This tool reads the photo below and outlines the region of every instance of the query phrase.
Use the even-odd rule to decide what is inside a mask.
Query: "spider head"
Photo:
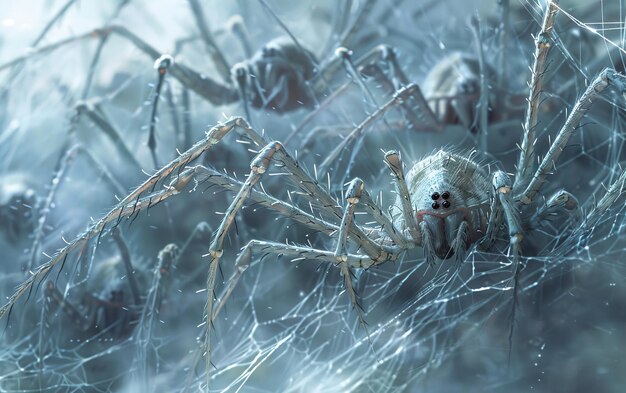
[[[445,182],[438,182],[437,186],[428,194],[426,198],[422,197],[415,205],[417,206],[416,217],[418,225],[423,231],[428,231],[434,248],[435,255],[439,258],[443,260],[447,259],[454,255],[452,247],[461,223],[466,218],[466,209],[458,204],[455,200],[455,193],[449,184],[445,184]]]

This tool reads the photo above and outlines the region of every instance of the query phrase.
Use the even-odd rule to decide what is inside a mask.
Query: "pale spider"
[[[388,217],[369,195],[361,179],[355,178],[349,183],[345,195],[345,204],[342,208],[329,192],[288,153],[280,142],[269,142],[242,118],[233,118],[210,129],[205,138],[158,171],[126,197],[103,217],[37,269],[0,310],[0,317],[8,314],[19,298],[32,289],[34,284],[49,274],[55,266],[62,265],[72,251],[82,248],[92,239],[103,235],[109,223],[114,228],[122,220],[178,194],[191,183],[209,183],[237,192],[211,242],[207,284],[208,295],[206,312],[207,330],[205,345],[208,382],[210,366],[210,321],[217,316],[241,275],[250,263],[253,253],[279,254],[296,259],[310,259],[334,264],[341,269],[350,300],[361,316],[350,269],[366,269],[399,259],[409,248],[422,247],[430,263],[436,257],[443,260],[454,257],[459,261],[473,244],[488,249],[496,239],[504,236],[510,239],[514,305],[517,294],[520,271],[521,248],[525,229],[532,227],[519,212],[530,207],[538,207],[533,222],[541,222],[544,217],[563,210],[574,216],[579,211],[575,196],[563,190],[558,191],[539,207],[537,198],[542,186],[579,123],[595,99],[611,84],[622,92],[626,91],[626,77],[610,69],[605,69],[595,77],[573,107],[566,121],[551,143],[548,152],[535,170],[534,137],[542,78],[551,41],[551,32],[557,8],[551,1],[546,11],[541,31],[537,38],[526,122],[517,172],[513,180],[501,170],[490,173],[471,156],[441,151],[413,164],[406,174],[399,153],[392,151],[385,153],[384,160],[391,171],[398,196],[392,210],[396,213]],[[333,251],[259,240],[249,241],[236,259],[236,271],[219,302],[214,308],[214,291],[224,242],[237,214],[248,199],[333,238],[336,245]],[[259,150],[251,165],[251,171],[243,183],[221,172],[202,166],[186,167],[234,130],[247,136]],[[283,201],[255,188],[273,163],[284,171],[300,191],[300,195],[320,212],[320,216],[304,211],[292,202]],[[621,196],[626,180],[626,171],[622,171],[618,179],[609,186],[606,193],[585,217],[585,223],[592,225]],[[390,108],[400,103],[416,89],[416,85],[408,85],[397,92],[393,99],[373,114],[354,131],[360,131]],[[356,208],[362,206],[380,227],[358,226],[354,220]],[[155,187],[166,178],[171,182],[162,190],[155,191]]]

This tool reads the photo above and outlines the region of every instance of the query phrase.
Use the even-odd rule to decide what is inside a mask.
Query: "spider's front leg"
[[[493,175],[492,181],[493,195],[495,202],[494,206],[503,213],[503,216],[493,211],[489,218],[487,233],[493,235],[492,231],[496,231],[502,223],[495,220],[502,220],[503,217],[508,230],[508,234],[510,241],[510,252],[513,258],[513,301],[511,315],[509,337],[509,360],[511,353],[512,343],[516,312],[517,299],[519,288],[521,245],[523,239],[522,224],[519,212],[512,198],[512,183],[510,178],[504,171],[496,171]]]

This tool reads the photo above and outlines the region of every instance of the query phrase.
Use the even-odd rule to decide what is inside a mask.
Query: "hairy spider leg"
[[[134,339],[140,344],[136,346],[138,352],[137,356],[139,372],[139,377],[143,384],[144,390],[151,391],[151,369],[153,369],[158,358],[158,348],[153,346],[153,332],[155,319],[159,317],[161,307],[163,299],[163,294],[167,290],[163,288],[166,284],[164,280],[171,277],[172,271],[180,257],[181,251],[177,245],[172,243],[167,245],[159,251],[151,285],[138,320],[138,327],[134,333]],[[194,230],[191,236],[196,235]]]
[[[509,362],[510,360],[516,313],[517,302],[519,290],[519,279],[521,267],[520,261],[521,253],[521,245],[523,238],[523,232],[519,210],[512,197],[512,182],[509,176],[503,171],[495,171],[492,177],[492,182],[493,192],[503,212],[504,221],[508,229],[508,234],[510,241],[510,249],[508,254],[512,256],[513,276],[513,295],[512,308],[510,318],[509,343]],[[501,216],[491,215],[488,220],[493,220],[497,217],[503,218]],[[494,224],[495,227],[499,227],[503,222]]]
[[[577,198],[568,191],[561,189],[554,193],[533,215],[530,220],[529,226],[529,230],[540,228],[548,223],[552,217],[563,211],[567,214],[570,220],[575,221],[579,221],[581,214]]]
[[[551,47],[551,37],[556,15],[558,11],[558,0],[549,0],[547,4],[541,29],[535,39],[535,45],[534,60],[531,72],[531,77],[527,111],[523,128],[523,136],[519,160],[515,177],[514,188],[516,189],[529,181],[530,174],[533,170],[535,163],[535,153],[534,149],[535,141],[535,135],[538,119],[538,111],[544,76],[547,56]]]
[[[244,271],[248,268],[253,251],[262,251],[266,253],[280,254],[299,259],[319,260],[340,265],[352,303],[359,313],[359,322],[364,323],[362,312],[352,285],[352,274],[348,268],[362,268],[366,269],[374,265],[378,265],[397,258],[400,252],[415,246],[408,239],[404,238],[394,226],[389,218],[385,216],[380,208],[369,196],[361,179],[355,178],[350,182],[346,196],[346,205],[340,226],[329,227],[326,233],[333,237],[337,237],[337,246],[334,252],[305,247],[255,240],[250,241],[242,250],[235,262],[235,271],[233,275],[228,281],[228,285],[216,306],[212,319],[215,319],[231,294]],[[354,217],[354,212],[358,203],[363,203],[367,211],[381,226],[382,237],[387,236],[397,245],[389,250],[388,259],[373,259],[367,256],[358,254],[351,254],[347,252],[348,233]],[[309,223],[297,220],[302,223],[314,227]],[[253,200],[258,200],[258,195],[256,198],[250,195]]]
[[[415,210],[411,204],[411,196],[408,189],[404,173],[404,165],[397,151],[390,151],[385,154],[384,161],[391,171],[394,181],[396,187],[396,191],[401,200],[402,214],[403,220],[411,238],[416,245],[422,245],[423,234],[417,222],[417,218],[414,213]]]
[[[101,174],[106,183],[114,193],[122,195],[126,192],[124,187],[119,183],[103,164],[98,161],[89,151],[79,144],[75,144],[69,148],[67,143],[66,146],[62,149],[63,153],[59,158],[54,170],[47,195],[40,210],[40,215],[35,228],[33,243],[30,250],[29,259],[23,267],[24,272],[30,272],[35,266],[37,257],[40,253],[41,247],[44,237],[44,228],[47,222],[47,218],[55,201],[56,195],[59,188],[62,184],[67,172],[73,165],[79,155],[82,155],[93,168]]]
[[[243,118],[233,118],[210,129],[207,133],[206,138],[199,142],[151,176],[121,201],[111,210],[99,220],[88,227],[86,231],[77,237],[66,246],[54,254],[52,258],[35,269],[27,280],[19,286],[15,293],[0,310],[0,318],[9,313],[16,301],[25,294],[30,293],[33,288],[33,284],[50,273],[51,269],[65,261],[72,251],[82,247],[96,236],[100,237],[108,224],[112,222],[119,222],[122,218],[132,216],[141,211],[161,202],[178,193],[192,181],[195,173],[193,169],[184,171],[183,168],[192,162],[217,143],[232,130],[236,130],[247,136],[255,143],[260,146],[265,142],[261,136],[250,128]],[[177,172],[169,186],[162,190],[151,194],[142,198],[142,195],[155,189],[158,183],[173,174]]]
[[[352,53],[344,48],[339,48],[334,56],[327,63],[322,65],[320,71],[311,82],[312,87],[317,95],[323,95],[329,80],[343,68],[356,69],[350,73],[364,89],[364,85],[360,75],[372,76],[389,94],[396,93],[396,89],[410,85],[409,79],[399,65],[394,49],[387,45],[380,45],[369,51],[355,62],[351,60]],[[411,127],[419,131],[424,129],[423,123],[428,123],[428,129],[434,128],[438,130],[442,127],[418,87],[411,96],[406,98],[406,102],[401,103],[402,108],[409,121]],[[285,144],[289,144],[292,139],[303,130],[306,125],[318,115],[327,108],[351,86],[351,82],[347,82],[324,99],[316,109],[308,114],[303,120],[285,139]],[[381,60],[392,71],[392,81],[377,64]],[[419,110],[419,115],[413,110],[416,106]],[[366,94],[371,95],[365,86]],[[309,139],[308,134],[304,139]],[[355,74],[360,77],[354,77]]]
[[[205,341],[207,380],[208,384],[210,365],[210,326],[213,313],[213,302],[215,283],[219,261],[223,253],[223,244],[230,226],[234,221],[235,215],[241,208],[255,186],[266,172],[271,162],[274,161],[294,176],[296,184],[306,191],[310,199],[321,202],[323,208],[329,210],[333,215],[341,217],[343,225],[347,227],[351,237],[370,258],[381,263],[391,258],[395,251],[391,248],[379,245],[368,237],[351,221],[344,220],[344,216],[330,195],[319,186],[317,182],[298,166],[297,162],[290,157],[279,142],[270,142],[255,158],[251,164],[251,171],[246,180],[226,212],[217,231],[209,249],[211,259],[207,281],[207,288],[208,296],[206,309],[207,327]]]
[[[149,138],[147,144],[150,150],[155,170],[159,168],[159,166],[156,152],[157,144],[155,132],[155,129],[157,121],[158,105],[167,72],[174,61],[172,57],[168,55],[165,55],[158,58],[155,62],[155,68],[157,71],[157,82],[155,89],[149,127]]]
[[[350,146],[358,141],[372,123],[382,116],[391,108],[401,104],[406,99],[413,94],[417,86],[413,84],[411,84],[397,91],[393,98],[386,103],[378,110],[370,115],[361,123],[337,145],[318,167],[318,173],[323,177],[328,173],[331,164],[336,163],[342,152]]]
[[[530,204],[532,202],[546,180],[546,176],[552,172],[559,157],[574,132],[577,128],[582,118],[590,108],[593,103],[604,90],[610,85],[614,85],[622,92],[626,91],[626,77],[616,72],[615,70],[607,68],[598,74],[575,104],[564,124],[552,142],[548,151],[525,189],[520,195],[515,198],[523,204]]]

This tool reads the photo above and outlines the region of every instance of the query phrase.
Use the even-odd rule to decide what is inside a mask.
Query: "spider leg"
[[[121,156],[139,172],[142,167],[133,154],[124,142],[118,131],[97,102],[89,101],[81,101],[75,107],[77,119],[84,115],[100,129],[109,140],[114,144]]]
[[[578,200],[570,193],[564,190],[559,190],[548,199],[544,205],[540,207],[530,220],[530,229],[538,228],[546,224],[550,217],[554,216],[559,212],[565,211],[572,220],[576,220],[580,219],[580,212]]]
[[[418,226],[416,217],[414,213],[414,209],[411,205],[411,195],[407,186],[404,174],[404,165],[397,151],[390,151],[385,154],[384,160],[387,166],[391,169],[395,184],[397,193],[400,198],[402,206],[402,215],[405,227],[406,227],[413,241],[417,245],[421,245],[423,240],[422,236],[422,232]]]
[[[381,45],[371,50],[357,61],[353,67],[357,68],[356,74],[373,76],[381,85],[391,93],[396,91],[392,81],[385,74],[375,62],[380,61],[385,62],[397,81],[397,85],[407,87],[411,85],[411,91],[400,103],[410,123],[414,129],[421,131],[425,129],[421,124],[426,123],[431,127],[440,130],[442,126],[433,112],[419,87],[410,83],[407,77],[399,65],[393,48],[386,45]],[[315,94],[322,95],[326,89],[328,82],[342,67],[346,68],[346,59],[350,59],[350,52],[342,47],[330,61],[323,65],[318,73],[310,83]],[[352,85],[349,81],[337,89],[318,105],[315,110],[309,113],[304,119],[285,139],[285,144],[289,143],[293,137],[301,131],[311,120],[328,107]],[[419,108],[420,116],[415,113],[414,107]],[[425,117],[427,121],[421,121],[420,117]],[[362,84],[360,76],[357,80]],[[311,138],[309,134],[305,139]]]
[[[380,45],[358,60],[357,64],[361,66],[363,74],[374,76],[381,86],[391,93],[395,92],[396,88],[410,85],[411,83],[397,61],[397,57],[394,48],[388,45]],[[431,109],[420,88],[417,86],[410,96],[402,104],[402,108],[412,127],[419,131],[424,128],[420,125],[424,122],[438,130],[440,130],[442,126]],[[377,64],[380,60],[385,63],[391,72],[393,80],[388,77]],[[416,106],[419,110],[419,117],[414,110]]]
[[[234,130],[248,136],[257,146],[262,146],[265,142],[264,138],[255,131],[241,118],[232,118],[224,123],[216,125],[207,132],[206,138],[197,143],[184,153],[156,172],[124,198],[112,209],[99,220],[87,228],[87,230],[73,240],[66,246],[55,253],[51,259],[41,265],[18,287],[16,291],[0,309],[0,319],[9,312],[18,299],[32,290],[33,284],[50,272],[54,267],[66,260],[71,252],[84,246],[92,239],[97,236],[101,236],[108,224],[112,222],[118,222],[123,218],[131,216],[143,210],[153,206],[177,194],[189,184],[195,178],[195,169],[190,169],[183,171],[183,168],[221,141],[221,139]],[[167,188],[143,197],[142,195],[155,189],[158,183],[176,173]],[[31,267],[33,266],[35,257],[38,253],[31,252]],[[354,234],[361,234],[363,239],[368,239],[361,231]],[[49,193],[48,199],[54,194]],[[327,200],[333,199],[328,196]]]
[[[345,138],[335,147],[318,168],[318,172],[324,177],[328,171],[331,164],[335,163],[343,151],[351,144],[356,142],[365,132],[368,127],[376,120],[381,117],[391,108],[400,104],[412,94],[417,87],[416,85],[411,84],[397,91],[393,98],[376,111],[369,116],[362,122]]]
[[[485,250],[489,250],[495,242],[500,227],[503,223],[505,218],[502,203],[501,203],[498,191],[498,187],[494,186],[491,190],[491,202],[489,212],[490,212],[485,233],[483,237],[478,244],[481,249]],[[497,176],[506,176],[501,174]]]
[[[390,93],[395,92],[396,88],[405,87],[412,84],[398,63],[395,51],[390,45],[379,45],[368,52],[353,63],[351,59],[351,52],[344,48],[337,49],[336,55],[326,64],[325,64],[312,82],[313,90],[319,94],[325,90],[327,82],[333,75],[337,74],[343,65],[366,93],[373,101],[371,94],[361,79],[360,74],[372,76]],[[402,107],[413,127],[419,130],[423,121],[419,117],[425,118],[425,122],[439,130],[441,126],[418,86],[412,92],[411,96],[406,98],[407,102],[402,102]],[[376,63],[384,62],[390,71],[394,80],[389,79]],[[414,112],[414,107],[419,108],[420,117]],[[328,98],[336,98],[335,93]],[[343,90],[348,86],[342,86]]]
[[[108,170],[87,150],[78,144],[63,150],[63,154],[60,156],[55,168],[48,193],[44,201],[34,234],[33,244],[30,250],[30,255],[28,261],[24,267],[24,271],[29,271],[35,266],[37,254],[39,256],[40,249],[44,236],[44,228],[47,222],[47,218],[49,213],[52,209],[56,196],[58,190],[66,176],[67,171],[72,167],[79,154],[85,157],[90,164],[101,174],[113,192],[121,195],[125,193],[124,189]]]
[[[150,116],[149,137],[147,144],[150,150],[155,170],[159,168],[156,152],[157,144],[155,132],[155,129],[158,118],[158,105],[168,68],[170,67],[173,62],[173,58],[167,54],[158,58],[155,63],[155,67],[157,70],[157,82],[153,99],[152,111]]]
[[[207,51],[212,58],[223,81],[229,81],[230,75],[230,67],[226,60],[224,55],[216,43],[211,33],[201,4],[199,0],[188,0],[192,13],[201,37],[206,47]]]
[[[339,256],[346,259],[347,267],[366,268],[372,265],[382,263],[366,257],[345,253],[346,242],[348,237],[347,233],[350,225],[345,212],[341,227],[333,226],[299,210],[295,207],[253,190],[249,197],[265,206],[275,208],[283,206],[277,209],[283,215],[293,218],[301,223],[316,229],[323,225],[324,232],[331,236],[339,236],[338,242]],[[281,244],[264,242],[254,240],[247,245],[237,257],[235,273],[229,281],[229,286],[221,297],[212,318],[217,315],[232,292],[243,271],[247,268],[254,248],[262,248],[271,244],[280,247],[281,254],[292,252],[296,256],[309,257],[313,259],[327,258],[331,263],[337,263],[337,256],[325,251],[309,249]],[[381,230],[396,244],[402,249],[412,248],[412,244],[409,240],[403,237],[372,199],[364,188],[361,180],[357,178],[352,181],[347,194],[347,198],[355,198],[359,201],[381,226]],[[234,179],[232,184],[222,185],[224,187],[233,188],[237,186]],[[213,176],[225,177],[217,172]],[[396,257],[390,255],[390,260]]]
[[[500,0],[501,14],[501,23],[499,27],[500,33],[500,48],[501,52],[500,63],[500,73],[498,73],[498,87],[500,91],[507,91],[508,65],[508,56],[509,40],[510,18],[510,0]]]
[[[181,102],[183,109],[182,115],[183,135],[182,145],[184,150],[188,149],[192,146],[193,142],[192,131],[192,126],[191,113],[192,113],[190,96],[188,87],[183,87],[181,94]]]
[[[550,147],[530,181],[525,190],[519,197],[520,202],[524,204],[529,204],[531,203],[545,181],[547,175],[552,172],[556,162],[582,118],[589,109],[597,97],[610,85],[614,85],[622,91],[626,90],[626,77],[611,69],[605,69],[591,82],[583,94],[577,101],[564,124],[552,142]]]
[[[241,15],[234,15],[228,19],[227,24],[228,30],[230,30],[234,36],[238,39],[241,44],[245,57],[249,59],[253,56],[253,52],[252,47],[249,36]]]
[[[134,339],[138,342],[137,348],[139,353],[139,359],[146,359],[138,363],[141,377],[146,388],[151,388],[148,367],[151,363],[146,360],[151,358],[153,352],[156,356],[157,349],[153,343],[153,335],[154,321],[159,315],[162,302],[163,292],[167,290],[162,287],[166,284],[162,281],[170,276],[172,267],[174,267],[180,256],[180,251],[177,245],[172,243],[167,245],[159,251],[152,284],[148,293],[140,314],[133,316],[139,320],[130,322],[137,322],[138,326],[135,331]]]
[[[131,292],[135,306],[139,306],[141,303],[141,299],[139,291],[139,288],[135,274],[135,270],[132,264],[130,253],[128,247],[121,234],[118,226],[112,232],[112,236],[116,244],[125,267],[126,273],[128,280]]]
[[[340,61],[349,76],[353,82],[357,83],[363,94],[369,100],[371,105],[378,110],[380,108],[375,97],[374,96],[371,91],[365,83],[364,77],[352,59],[352,52],[344,47],[339,47],[336,51],[337,57]]]
[[[291,158],[279,142],[270,142],[255,158],[251,164],[251,171],[225,215],[213,241],[210,248],[210,254],[219,257],[222,251],[222,245],[228,230],[234,219],[235,214],[243,205],[245,199],[250,197],[254,187],[269,167],[271,161],[275,161],[293,175],[295,184],[305,191],[305,195],[310,201],[321,204],[322,208],[327,210],[333,216],[343,220],[342,210],[336,206],[336,202],[313,178],[300,168],[297,162]],[[349,223],[349,230],[351,237],[362,249],[367,255],[376,260],[386,260],[390,251],[380,246],[370,239],[353,223]]]
[[[501,171],[496,171],[493,175],[492,184],[498,201],[501,206],[508,229],[508,233],[510,240],[510,253],[513,259],[513,300],[510,320],[509,341],[509,361],[510,361],[516,314],[517,302],[519,290],[519,279],[521,267],[520,261],[521,253],[521,244],[523,236],[521,221],[520,215],[512,198],[512,183],[508,175]]]
[[[350,45],[355,35],[358,28],[364,25],[367,17],[371,11],[374,5],[375,1],[373,0],[366,0],[365,3],[358,12],[357,15],[349,26],[346,27],[338,41],[338,47],[346,47]]]
[[[274,210],[283,216],[288,217],[312,229],[329,235],[337,231],[339,227],[304,211],[294,206],[255,189],[252,189],[248,198],[265,207]],[[207,168],[202,166],[194,167],[199,182],[207,182],[218,186],[221,188],[236,192],[242,188],[243,183],[211,168]]]
[[[516,189],[522,184],[526,184],[535,164],[534,154],[535,135],[538,119],[538,108],[541,101],[540,98],[544,73],[545,73],[547,56],[551,46],[550,37],[558,10],[557,1],[549,0],[546,6],[541,30],[534,40],[536,45],[532,70],[528,103],[524,126],[524,132],[514,185]]]
[[[626,170],[623,170],[617,180],[610,185],[606,193],[585,216],[585,222],[586,226],[592,226],[596,224],[597,220],[613,206],[617,200],[626,190]]]
[[[317,260],[321,259],[337,264],[337,256],[327,251],[310,249],[282,244],[258,241],[254,240],[247,244],[237,258],[234,276],[229,281],[229,285],[220,299],[213,316],[215,318],[232,292],[240,277],[249,265],[251,255],[255,248],[265,249],[266,247],[273,250],[279,249],[281,254],[297,257],[306,257]],[[297,221],[314,229],[322,227],[322,231],[331,236],[339,236],[338,248],[346,243],[349,223],[344,220],[341,227],[332,226],[292,206],[254,190],[249,197],[254,200],[270,208],[274,208],[283,215],[293,218]],[[411,244],[394,227],[392,222],[383,214],[381,210],[369,196],[366,190],[360,187],[363,183],[358,178],[351,183],[351,189],[355,191],[354,196],[358,196],[359,201],[365,205],[366,209],[382,226],[381,230],[385,232],[402,249],[410,248]],[[350,254],[340,251],[341,258],[347,258],[345,263],[350,267],[366,268],[379,263],[368,257]],[[232,188],[238,186],[233,179],[233,183],[221,186]],[[218,171],[214,176],[224,177]],[[352,195],[350,190],[347,195]],[[390,255],[390,259],[395,258]]]
[[[239,100],[239,92],[229,84],[221,84],[208,77],[203,75],[180,63],[174,63],[169,70],[170,74],[183,85],[214,105],[224,105],[233,103]],[[100,38],[114,34],[127,40],[140,50],[153,59],[159,58],[161,53],[123,26],[116,25],[112,25],[103,28],[99,28],[86,33],[65,39],[47,46],[43,46],[25,55],[16,58],[4,64],[0,65],[0,71],[20,64],[36,55],[39,55],[51,52],[60,47],[79,41],[95,37]]]
[[[471,19],[472,31],[474,35],[474,39],[478,55],[480,75],[480,96],[479,100],[480,114],[478,123],[480,135],[479,144],[483,152],[488,152],[488,117],[489,103],[488,105],[489,90],[486,73],[484,54],[482,43],[482,33],[478,14],[474,14]]]
[[[97,65],[100,59],[102,52],[107,41],[109,36],[106,35],[99,38],[99,40],[88,69],[86,79],[81,96],[81,99],[84,100],[89,97],[93,79]],[[106,24],[110,24],[110,22],[116,19],[122,11],[130,2],[130,0],[121,0],[118,5],[114,11],[107,20]]]
[[[452,273],[454,274],[458,273],[466,255],[468,245],[469,231],[469,225],[466,221],[462,221],[459,226],[454,240],[451,245],[451,249],[454,253],[454,265]],[[452,274],[449,276],[452,277]]]
[[[422,239],[421,244],[424,253],[424,257],[425,261],[430,268],[434,269],[435,265],[436,257],[433,236],[426,222],[422,221],[419,225],[420,234]]]
[[[246,180],[225,213],[209,249],[209,254],[211,258],[207,280],[207,288],[208,296],[206,309],[207,323],[207,333],[205,339],[207,374],[207,381],[210,368],[210,319],[213,314],[213,296],[219,261],[223,253],[223,243],[229,229],[235,218],[236,213],[240,210],[246,200],[251,194],[254,186],[258,183],[269,167],[272,161],[276,161],[292,174],[297,180],[297,184],[308,193],[310,199],[319,201],[325,209],[335,216],[342,217],[342,223],[347,227],[351,237],[371,259],[381,263],[390,259],[395,252],[387,247],[380,246],[367,237],[353,222],[345,222],[340,210],[333,199],[318,185],[316,181],[300,168],[296,161],[290,157],[279,142],[271,142],[255,157],[251,164],[251,171]]]
[[[89,318],[82,315],[74,305],[69,300],[65,299],[62,293],[58,289],[53,282],[49,281],[45,285],[44,296],[48,301],[55,304],[60,307],[63,312],[67,315],[74,324],[78,326],[80,330],[84,331],[88,330],[90,325]]]
[[[356,198],[358,202],[364,206],[366,211],[372,216],[377,223],[381,225],[381,231],[391,239],[398,246],[403,249],[409,249],[414,247],[415,245],[412,240],[405,237],[395,226],[389,217],[385,215],[380,207],[371,197],[367,191],[361,179],[357,178],[352,180],[345,198],[349,198],[349,195],[354,195],[353,198]]]
[[[228,281],[228,286],[224,291],[217,302],[214,309],[212,320],[215,320],[223,308],[245,270],[248,268],[253,254],[260,253],[264,255],[269,254],[276,254],[290,258],[293,262],[306,259],[318,262],[325,262],[333,264],[337,264],[337,259],[335,252],[307,247],[291,245],[280,243],[257,240],[252,240],[246,244],[238,256],[235,263],[235,271],[232,277]],[[366,269],[379,263],[364,255],[356,254],[347,254],[346,264],[350,267]]]
[[[359,321],[362,325],[366,325],[363,315],[363,310],[359,303],[352,279],[353,278],[348,261],[349,256],[347,247],[349,227],[354,221],[354,215],[357,205],[364,196],[364,184],[361,179],[355,178],[349,184],[345,196],[346,203],[342,219],[339,230],[336,248],[334,253],[337,263],[340,267],[345,281],[345,287],[353,306],[357,312]],[[402,244],[407,246],[411,243],[402,237],[388,220],[382,215],[382,211],[375,209],[375,217],[381,219],[392,226],[388,227],[389,233],[400,240]],[[373,204],[365,204],[371,208]],[[388,259],[392,259],[392,255],[388,255]]]

